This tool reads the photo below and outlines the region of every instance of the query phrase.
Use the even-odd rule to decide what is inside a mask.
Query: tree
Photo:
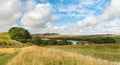
[[[25,28],[14,27],[10,29],[9,29],[8,33],[9,33],[11,39],[16,40],[22,42],[26,42],[27,39],[31,39],[32,37],[30,33],[29,34],[28,30],[24,29]]]

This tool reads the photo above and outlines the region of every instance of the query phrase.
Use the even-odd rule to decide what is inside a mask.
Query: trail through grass
[[[4,52],[0,53],[0,65],[6,65],[6,63],[12,59],[14,57],[20,52],[20,49],[15,49],[14,47],[14,52],[12,51],[11,53],[8,47],[9,52],[7,52],[7,51],[3,53]]]
[[[85,56],[77,53],[69,52],[61,50],[51,48],[45,47],[31,46],[32,47],[27,47],[23,48],[21,52],[18,54],[20,55],[18,55],[10,61],[7,65],[118,65],[118,63],[116,62],[111,62],[106,60],[96,59],[90,56]]]

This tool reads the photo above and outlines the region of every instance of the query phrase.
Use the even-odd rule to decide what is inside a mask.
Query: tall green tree
[[[10,28],[8,32],[10,36],[11,39],[16,40],[21,42],[25,42],[25,40],[29,39],[33,38],[32,37],[28,30],[27,30],[23,28],[15,27],[11,27],[13,28]]]

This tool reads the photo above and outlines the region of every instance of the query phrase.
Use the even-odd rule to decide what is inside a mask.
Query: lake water
[[[67,40],[67,42],[72,42],[73,45],[75,45],[79,42],[78,41],[74,40]],[[40,39],[43,40],[49,40],[51,39],[45,38]],[[58,39],[55,41],[63,41],[59,39]]]

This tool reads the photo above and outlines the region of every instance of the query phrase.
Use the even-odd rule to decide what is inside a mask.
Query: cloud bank
[[[64,0],[60,0],[60,2],[56,2],[56,4],[51,4],[50,2],[46,1],[40,1],[44,3],[39,3],[34,0],[26,0],[26,2],[24,2],[20,0],[1,0],[0,5],[0,25],[1,29],[0,31],[7,31],[10,27],[14,26],[18,26],[26,28],[31,31],[29,32],[36,33],[44,33],[53,32],[67,34],[77,34],[81,35],[94,34],[120,34],[120,10],[119,5],[120,7],[120,1],[118,0],[111,0],[109,5],[109,3],[103,4],[107,1],[105,0],[96,0],[98,1],[90,0],[92,1],[86,0],[87,1],[82,0],[78,0],[74,1],[74,4],[72,1]],[[73,24],[68,25],[64,24],[63,26],[58,26],[53,24],[54,19],[55,20],[59,20],[60,22],[61,17],[66,17],[77,18],[78,20]],[[66,2],[68,2],[67,4],[63,4]],[[21,24],[20,26],[18,23],[18,22]],[[69,18],[68,21],[70,21]],[[81,18],[82,16],[82,20]]]

